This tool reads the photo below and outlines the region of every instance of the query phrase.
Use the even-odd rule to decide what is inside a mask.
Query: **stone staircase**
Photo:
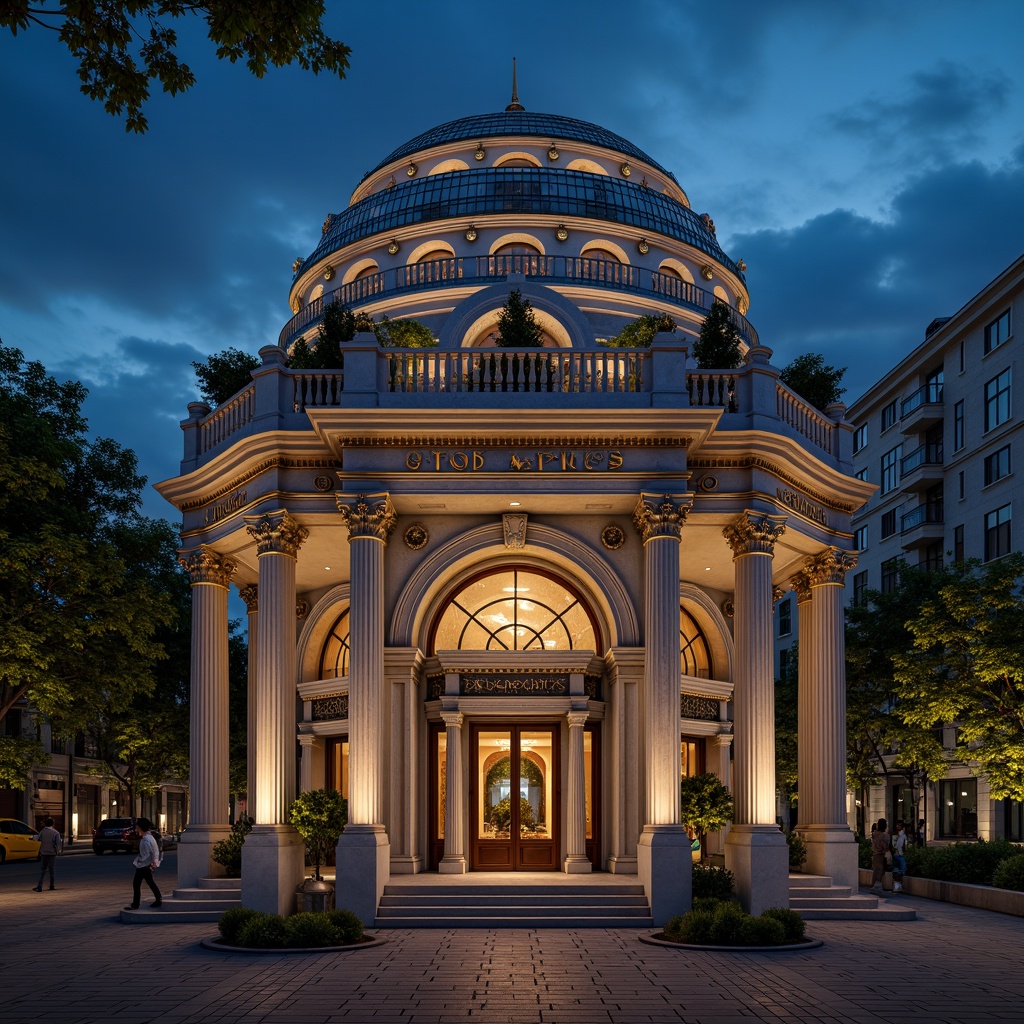
[[[152,924],[217,922],[225,910],[241,905],[240,879],[218,877],[200,879],[196,888],[176,888],[172,897],[164,897],[161,908],[152,909],[145,902],[138,910],[121,910],[120,915],[121,922],[131,924]],[[143,890],[143,897],[149,896],[148,890]]]
[[[413,884],[392,883],[386,884],[376,918],[376,928],[575,928],[624,927],[651,928],[653,924],[643,887],[638,884],[517,884],[513,887],[500,884],[462,881],[453,885],[436,884],[428,886]]]
[[[916,911],[896,905],[900,897],[896,897],[892,900],[879,900],[878,896],[855,892],[848,886],[835,886],[830,876],[791,873],[789,877],[790,909],[799,912],[805,921],[822,920],[844,920],[907,921],[916,919]]]

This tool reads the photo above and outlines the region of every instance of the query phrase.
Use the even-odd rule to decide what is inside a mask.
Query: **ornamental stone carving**
[[[201,584],[212,584],[228,587],[238,564],[233,560],[221,555],[211,548],[202,545],[199,549],[180,553],[179,562],[188,574],[192,585]]]
[[[258,586],[255,584],[249,584],[239,588],[239,595],[246,605],[248,614],[258,613]]]
[[[397,514],[391,502],[389,493],[353,496],[336,494],[337,506],[348,529],[350,542],[357,538],[367,538],[376,539],[386,544],[396,524]]]
[[[805,568],[802,572],[806,574],[808,582],[810,587],[832,584],[841,586],[845,585],[846,573],[855,568],[858,562],[857,556],[851,553],[835,547],[829,547],[805,563]]]
[[[296,559],[299,548],[308,536],[308,530],[300,524],[285,510],[278,510],[261,515],[245,517],[246,529],[255,542],[258,556],[269,553],[282,553]]]
[[[526,514],[518,513],[507,513],[502,516],[504,539],[504,545],[507,549],[516,550],[524,548],[526,543],[527,522],[528,518]]]
[[[645,544],[652,539],[662,537],[670,537],[679,540],[693,501],[692,495],[657,495],[642,492],[633,513],[633,522]]]
[[[776,515],[745,510],[734,522],[723,529],[723,535],[734,553],[734,558],[749,554],[773,554],[775,544],[785,531],[786,516]]]

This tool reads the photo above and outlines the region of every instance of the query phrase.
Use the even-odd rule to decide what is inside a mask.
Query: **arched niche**
[[[534,167],[538,168],[542,166],[540,160],[534,155],[524,151],[513,151],[504,153],[495,160],[492,166],[496,168],[503,167]]]
[[[732,305],[730,297],[724,287],[720,285],[715,285],[713,289],[713,293],[716,298],[728,305]]]
[[[468,164],[464,161],[460,159],[448,159],[442,161],[435,165],[427,172],[427,176],[432,176],[438,174],[468,170]]]
[[[680,586],[680,604],[696,623],[707,642],[715,678],[728,683],[733,680],[734,652],[733,638],[726,620],[716,602],[706,593],[695,585],[683,582]]]
[[[542,242],[537,236],[523,232],[511,232],[501,236],[493,242],[489,249],[489,255],[494,255],[500,250],[510,246],[528,246],[535,250],[538,255],[545,255],[545,248]]]
[[[608,176],[608,171],[603,167],[594,161],[582,158],[575,158],[566,165],[566,169]]]
[[[357,279],[372,273],[378,273],[379,269],[378,264],[372,258],[365,258],[356,261],[347,269],[342,279],[342,284],[347,284]]]
[[[346,582],[333,588],[319,600],[307,615],[297,646],[297,682],[310,682],[318,679],[322,654],[331,632],[340,615],[349,606],[350,594],[350,584]]]
[[[691,271],[685,264],[678,260],[669,258],[662,261],[659,267],[659,272],[667,274],[674,274],[684,281],[692,285],[696,283]]]
[[[440,239],[431,239],[415,247],[410,253],[406,261],[410,265],[431,259],[441,259],[456,256],[455,248],[448,242]]]
[[[604,253],[598,255],[593,253],[593,250],[602,250],[610,254],[622,264],[629,265],[630,260],[625,250],[616,243],[604,238],[596,238],[588,241],[581,247],[580,256],[584,258],[606,258]]]

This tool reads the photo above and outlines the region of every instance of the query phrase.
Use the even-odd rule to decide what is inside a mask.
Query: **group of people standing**
[[[135,873],[133,881],[133,902],[124,909],[133,910],[140,907],[142,882],[146,883],[155,898],[150,907],[157,908],[162,905],[162,895],[151,873],[162,863],[161,845],[153,831],[153,823],[147,818],[141,817],[136,820],[135,828],[139,839],[139,851],[133,862]],[[45,878],[49,875],[49,890],[55,890],[55,860],[63,849],[63,836],[54,826],[54,818],[46,817],[42,828],[36,837],[40,842],[41,871],[37,885],[32,891],[42,892]]]
[[[886,871],[891,870],[893,882],[893,893],[903,892],[903,878],[907,868],[906,853],[908,837],[903,819],[896,820],[895,832],[890,836],[887,819],[881,818],[872,828],[871,839],[872,861],[872,893],[883,894],[883,878]]]

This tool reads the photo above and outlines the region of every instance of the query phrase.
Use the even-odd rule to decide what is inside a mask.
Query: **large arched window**
[[[599,640],[591,613],[579,594],[567,582],[531,569],[513,568],[488,572],[472,579],[451,597],[436,621],[431,646],[431,653],[441,650],[592,650],[600,654]]]
[[[680,662],[682,674],[700,678],[712,678],[712,667],[709,646],[703,633],[698,625],[685,609],[681,605],[680,610]]]
[[[319,678],[324,679],[347,677],[349,673],[350,635],[350,625],[349,610],[346,608],[337,619],[331,629],[322,651]]]

